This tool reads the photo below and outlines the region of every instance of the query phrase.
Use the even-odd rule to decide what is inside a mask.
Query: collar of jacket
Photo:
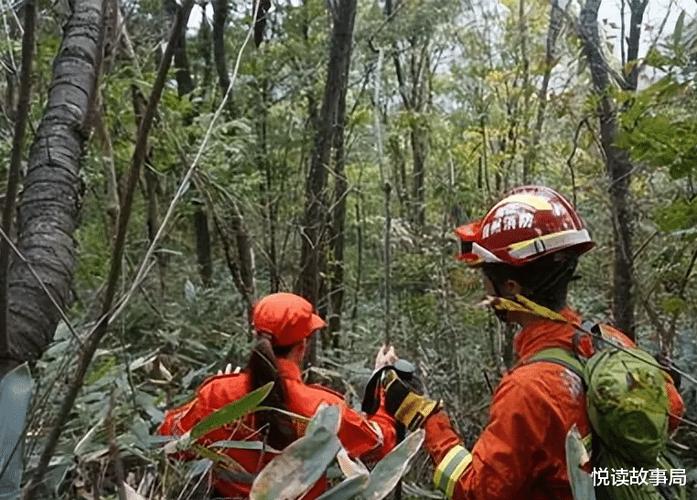
[[[575,328],[571,325],[540,318],[528,324],[517,333],[514,339],[514,348],[518,356],[518,360],[524,360],[544,349],[552,347],[559,347],[571,350],[573,349],[573,339],[575,332]],[[575,311],[568,307],[561,310],[559,313],[572,322],[580,323],[581,319],[580,315]]]
[[[276,358],[279,374],[283,379],[289,379],[293,380],[302,381],[301,372],[300,367],[294,362],[290,360],[283,358]]]

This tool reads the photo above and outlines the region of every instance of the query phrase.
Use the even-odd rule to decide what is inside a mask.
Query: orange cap
[[[259,332],[267,334],[271,337],[273,346],[289,346],[299,342],[317,330],[327,326],[324,320],[314,313],[314,309],[311,303],[299,296],[291,293],[276,293],[264,297],[255,304],[252,315],[252,322],[255,329]]]

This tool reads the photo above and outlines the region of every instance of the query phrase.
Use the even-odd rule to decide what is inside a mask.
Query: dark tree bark
[[[590,66],[594,90],[598,98],[597,111],[600,122],[601,143],[605,156],[605,161],[610,183],[610,193],[613,221],[614,246],[613,301],[613,314],[616,325],[634,339],[634,288],[632,247],[633,225],[630,196],[630,184],[633,167],[627,152],[614,145],[618,132],[618,119],[615,104],[610,94],[610,79],[609,72],[600,49],[601,45],[597,18],[600,0],[587,0],[580,13],[580,28],[584,51]]]
[[[1,224],[3,231],[8,238],[12,238],[12,230],[15,213],[15,203],[20,181],[20,170],[25,142],[26,125],[29,118],[31,93],[31,72],[34,50],[34,37],[36,22],[36,6],[33,0],[29,0],[24,6],[24,31],[22,39],[22,58],[19,83],[19,94],[16,117],[13,134],[11,155],[8,173],[6,194],[3,207]],[[8,273],[10,258],[10,244],[4,238],[0,238],[0,357],[12,357],[10,349],[10,340],[7,327],[8,300]]]
[[[213,43],[214,59],[220,87],[224,93],[230,84],[226,61],[226,54],[224,37],[228,11],[228,4],[227,0],[212,0],[213,12]]]
[[[264,245],[269,264],[270,284],[270,291],[274,293],[280,291],[280,276],[278,267],[277,236],[277,201],[273,193],[274,189],[274,169],[268,155],[267,133],[268,129],[268,111],[269,81],[264,76],[260,83],[257,115],[259,119],[257,135],[258,139],[257,152],[257,161],[263,172],[263,180],[261,189],[264,206],[263,212],[265,231]]]
[[[638,78],[640,67],[638,60],[638,56],[640,44],[641,28],[645,11],[648,4],[648,0],[630,0],[630,25],[629,36],[627,42],[627,63],[625,66],[625,76],[631,89],[636,91],[638,83]]]
[[[200,275],[202,282],[205,286],[210,286],[212,282],[213,270],[211,251],[211,241],[207,215],[205,211],[205,205],[199,201],[193,201],[194,208],[193,221],[195,234],[197,261]]]
[[[20,199],[17,219],[18,237],[17,246],[44,283],[62,309],[67,309],[72,301],[70,288],[75,267],[75,242],[73,236],[77,225],[83,188],[79,175],[82,155],[91,125],[89,121],[94,103],[102,56],[103,24],[106,3],[102,0],[75,0],[72,13],[65,27],[63,39],[53,65],[53,77],[48,96],[46,107],[29,154],[28,169]],[[9,306],[8,323],[11,356],[18,360],[34,360],[41,356],[53,337],[60,315],[26,265],[14,258],[9,269]],[[12,366],[0,359],[0,373],[4,374]]]
[[[178,93],[180,97],[186,96],[193,92],[195,88],[195,83],[192,77],[187,53],[186,26],[183,26],[179,33],[174,52],[173,60],[175,71],[175,76],[177,83]],[[165,0],[165,9],[168,15],[170,22],[176,14],[178,7],[175,1],[171,0]]]
[[[346,105],[341,97],[346,91],[351,56],[353,31],[356,9],[356,0],[340,0],[334,3],[333,25],[327,76],[311,162],[306,184],[305,207],[301,230],[301,248],[300,271],[296,288],[300,294],[316,305],[320,286],[320,261],[327,217],[326,196],[327,173],[331,157],[331,150],[337,130],[339,116],[345,116],[345,111],[339,111],[340,104]],[[313,339],[310,351],[310,362],[314,364],[316,360],[316,339]]]

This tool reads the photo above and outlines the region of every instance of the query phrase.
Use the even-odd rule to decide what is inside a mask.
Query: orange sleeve
[[[167,411],[163,421],[157,430],[158,434],[164,436],[181,436],[190,430],[206,414],[202,412],[202,405],[197,398],[179,407]],[[195,457],[195,454],[188,452],[177,452],[170,456],[179,460],[189,460]],[[201,415],[196,419],[194,415]]]
[[[221,406],[223,404],[211,404],[215,394],[216,384],[204,383],[198,390],[195,398],[182,406],[166,411],[165,417],[157,432],[162,435],[172,435],[179,436],[191,430],[198,422]]]
[[[685,409],[683,400],[679,392],[675,386],[670,376],[666,376],[666,387],[670,406],[669,424],[669,428],[671,432],[677,429],[679,425]]]
[[[194,412],[199,412],[201,406],[197,398],[179,407],[173,409],[167,410],[163,421],[157,430],[157,433],[164,436],[180,436],[192,428],[195,423],[191,423],[190,425],[186,425],[187,421],[192,420],[189,416],[184,422],[182,421],[184,416],[189,414],[190,409]]]
[[[386,411],[382,404],[375,414],[367,417],[351,408],[345,402],[342,406],[342,420],[338,435],[344,447],[352,458],[361,458],[371,461],[377,461],[391,451],[396,446],[396,422]]]
[[[450,498],[461,499],[486,499],[491,500],[519,498],[519,493],[527,484],[533,472],[534,464],[533,455],[544,449],[543,445],[550,421],[550,408],[543,390],[534,384],[523,384],[505,377],[496,392],[490,408],[489,422],[471,452],[462,445],[459,438],[452,428],[445,414],[441,412],[428,419],[426,423],[426,448],[436,464],[435,484]]]

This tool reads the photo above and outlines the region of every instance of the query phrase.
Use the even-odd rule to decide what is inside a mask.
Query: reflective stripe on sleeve
[[[467,467],[472,461],[472,454],[460,444],[451,449],[437,466],[434,476],[434,483],[436,488],[444,492],[449,499],[453,497],[455,486]]]

